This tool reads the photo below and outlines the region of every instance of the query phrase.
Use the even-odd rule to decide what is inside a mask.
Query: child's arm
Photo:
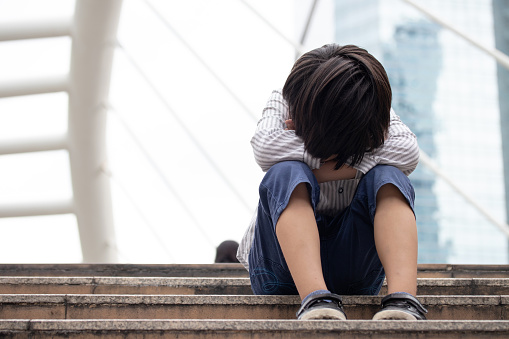
[[[362,161],[354,166],[358,170],[365,174],[372,168],[379,164],[391,165],[396,167],[402,171],[407,176],[415,170],[419,160],[419,148],[415,134],[402,122],[391,108],[390,120],[390,124],[388,132],[388,136],[383,145],[372,152],[366,153]]]
[[[365,174],[372,168],[379,164],[391,165],[396,167],[408,176],[416,167],[419,159],[419,149],[415,135],[410,130],[391,109],[391,119],[387,138],[382,146],[371,152],[366,154],[360,163],[351,167],[344,164],[338,171],[334,170],[335,162],[330,160],[324,164],[318,169],[313,171],[319,183],[327,181],[331,181],[349,179],[355,178],[357,170]]]
[[[293,160],[300,161],[305,163],[312,169],[320,168],[320,159],[315,158],[305,151],[302,139],[295,134],[295,131],[287,129],[285,121],[289,118],[287,102],[283,99],[281,90],[274,90],[263,111],[262,118],[259,120],[255,134],[251,140],[251,144],[253,148],[255,159],[263,171],[267,171],[273,165],[279,162]]]
[[[383,145],[374,151],[366,154],[361,162],[353,167],[345,166],[336,171],[325,166],[320,167],[320,159],[312,157],[304,148],[304,144],[301,138],[297,136],[293,130],[287,128],[286,121],[289,117],[287,104],[280,90],[275,90],[269,99],[263,112],[262,118],[258,123],[257,129],[251,141],[256,162],[265,171],[278,162],[292,160],[305,162],[313,170],[322,169],[314,172],[319,182],[349,179],[355,177],[354,170],[358,170],[365,173],[378,164],[383,164],[395,166],[408,176],[414,170],[418,163],[419,157],[419,149],[416,137],[391,109],[390,125],[387,139]]]
[[[408,176],[414,170],[418,163],[419,157],[419,149],[415,135],[410,130],[391,109],[391,119],[387,138],[382,146],[370,153],[366,153],[361,162],[353,167],[343,165],[339,170],[334,170],[335,161],[328,161],[319,168],[313,171],[319,183],[329,181],[351,179],[355,178],[357,170],[365,174],[372,168],[378,164],[382,164],[395,166]]]

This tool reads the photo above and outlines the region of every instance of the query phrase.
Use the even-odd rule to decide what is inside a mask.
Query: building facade
[[[399,0],[335,0],[336,40],[339,44],[355,44],[365,48],[382,61],[388,73],[393,91],[393,106],[396,112],[418,137],[421,150],[431,157],[444,172],[498,220],[505,221],[505,202],[496,65],[494,60],[445,29],[431,22],[420,13]],[[507,239],[500,231],[437,176],[421,164],[410,177],[416,191],[416,211],[419,237],[419,263],[507,263]],[[485,44],[494,45],[492,5],[490,0],[441,1],[431,0],[422,5]]]

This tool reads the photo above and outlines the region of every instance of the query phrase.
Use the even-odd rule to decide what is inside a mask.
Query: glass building
[[[336,38],[339,44],[355,44],[365,48],[382,61],[389,75],[393,92],[393,106],[396,112],[417,136],[422,151],[429,155],[444,173],[498,220],[505,222],[505,202],[496,65],[494,60],[447,30],[431,22],[416,10],[397,0],[335,0]],[[445,182],[430,171],[421,163],[410,177],[416,190],[416,210],[419,238],[419,263],[508,263],[507,239],[502,233]],[[476,0],[456,1],[431,0],[421,3],[428,9],[476,39],[489,46],[494,46],[493,16],[491,0]]]
[[[414,133],[418,136],[420,148],[432,157],[436,156],[436,143],[434,135],[437,128],[437,124],[433,109],[437,87],[437,82],[441,67],[441,48],[438,39],[439,26],[424,20],[417,20],[399,23],[395,27],[393,41],[383,46],[383,58],[385,66],[389,75],[394,98],[392,106]],[[419,261],[429,263],[446,262],[448,255],[447,246],[440,243],[439,234],[438,203],[434,188],[436,181],[435,175],[426,170],[424,166],[419,166],[412,175],[412,180],[416,193],[416,215],[418,216],[420,245],[419,254]]]

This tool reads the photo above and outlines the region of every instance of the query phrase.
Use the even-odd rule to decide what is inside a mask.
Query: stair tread
[[[439,337],[446,333],[449,338],[463,339],[480,335],[487,336],[509,337],[509,294],[509,265],[419,265],[418,297],[429,311],[427,322],[378,322],[368,321],[380,308],[381,299],[387,290],[385,283],[379,296],[342,296],[345,310],[350,320],[346,322],[295,322],[295,314],[300,305],[299,296],[253,296],[250,287],[250,282],[243,267],[235,264],[177,265],[128,265],[106,264],[95,265],[77,264],[50,265],[28,264],[17,270],[0,273],[0,319],[0,336],[22,337],[28,333],[36,333],[48,338],[55,334],[59,337],[78,336],[85,332],[91,336],[107,334],[112,338],[141,335],[192,338],[198,334],[202,337],[213,337],[212,332],[240,338],[263,337],[263,333],[284,337],[308,337],[320,332],[320,337],[332,337],[348,333],[348,338],[369,338],[374,332],[385,338],[417,338],[426,333],[433,337]],[[35,275],[42,272],[51,274]]]
[[[76,303],[111,304],[182,304],[199,305],[203,304],[226,305],[244,304],[253,305],[300,305],[300,298],[295,295],[128,295],[106,294],[0,294],[0,304],[13,303],[59,303],[64,302],[68,304]],[[420,295],[419,298],[423,304],[430,305],[509,305],[509,295],[443,295],[439,296],[433,295]],[[347,295],[342,297],[344,305],[363,305],[374,304],[379,305],[383,296],[359,296]]]
[[[384,321],[362,320],[332,321],[325,320],[319,321],[278,320],[210,319],[197,320],[189,319],[167,319],[147,320],[101,319],[69,320],[22,319],[18,320],[0,320],[0,330],[13,329],[21,330],[28,329],[60,330],[65,329],[72,330],[95,329],[118,330],[134,330],[142,328],[151,330],[166,329],[224,330],[272,330],[276,329],[295,330],[301,329],[330,330],[336,329],[345,330],[359,329],[368,331],[387,330],[404,330],[419,331],[429,329],[458,331],[463,330],[476,331],[474,330],[498,329],[509,330],[509,320],[479,320],[475,321],[465,320],[438,320],[416,321]]]
[[[249,278],[227,278],[221,277],[211,278],[195,277],[191,278],[173,277],[44,277],[7,277],[0,277],[0,293],[7,294],[156,294],[167,295],[171,294],[190,295],[202,295],[206,294],[219,295],[252,295]],[[417,278],[418,294],[443,295],[494,295],[509,294],[509,278]],[[387,287],[385,283],[382,287],[381,294],[387,293]]]
[[[246,286],[250,285],[249,278],[208,277],[190,277],[186,278],[178,277],[106,277],[102,276],[96,277],[92,276],[88,277],[83,276],[75,277],[70,277],[60,276],[56,277],[38,276],[0,276],[0,284],[62,284],[79,285],[84,284],[125,285],[143,286],[148,285],[189,286],[197,286],[222,285],[220,286],[239,285]],[[417,284],[424,286],[462,286],[474,284],[480,285],[509,286],[509,277],[507,278],[417,278]]]
[[[241,264],[0,264],[0,276],[119,276],[172,277],[216,277],[220,276],[239,277],[247,277],[248,273]],[[418,276],[425,277],[435,276],[446,277],[463,277],[476,276],[509,277],[509,265],[463,265],[441,264],[418,264]]]
[[[0,321],[0,335],[5,337],[24,338],[28,336],[35,336],[39,338],[78,338],[89,337],[114,338],[177,338],[181,339],[210,338],[264,338],[268,337],[289,338],[338,338],[360,339],[376,337],[385,339],[404,338],[453,338],[457,339],[474,338],[506,338],[509,334],[509,321],[377,321],[365,320],[331,321],[262,320],[189,320],[166,319],[162,320],[36,320]]]
[[[85,295],[73,294],[63,295],[41,294],[2,294],[0,298],[0,318],[9,319],[41,318],[48,319],[93,319],[98,318],[119,319],[160,319],[164,318],[197,319],[211,318],[220,319],[295,319],[295,314],[301,304],[298,296],[211,295]],[[420,296],[419,298],[428,310],[428,319],[473,320],[505,320],[509,312],[509,296],[499,295],[489,296]],[[344,308],[350,319],[370,319],[379,310],[382,296],[343,296]]]

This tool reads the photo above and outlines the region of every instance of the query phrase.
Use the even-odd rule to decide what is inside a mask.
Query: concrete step
[[[172,320],[86,320],[82,321],[70,320],[57,321],[53,320],[36,320],[0,321],[0,337],[5,338],[97,338],[175,338],[184,339],[207,338],[306,338],[337,338],[360,339],[377,337],[381,339],[396,338],[451,338],[458,339],[481,338],[509,338],[509,321],[411,321],[407,322],[397,321],[309,321],[275,320]]]
[[[90,338],[94,337],[117,338],[263,338],[267,337],[288,338],[370,338],[509,338],[509,291],[509,265],[419,265],[418,293],[420,299],[429,310],[427,322],[376,322],[368,320],[378,311],[382,296],[344,296],[344,304],[349,320],[345,322],[327,321],[296,322],[295,314],[300,304],[298,296],[252,296],[246,270],[237,264],[177,265],[102,265],[69,264],[45,265],[0,265],[0,320],[0,338]],[[384,286],[381,294],[387,293]]]
[[[91,294],[77,295],[5,294],[0,296],[0,319],[295,319],[295,314],[300,304],[299,296],[273,296],[205,295],[201,296],[185,295],[95,295]],[[428,319],[435,320],[502,320],[509,319],[509,296],[493,295],[491,296],[419,296],[420,301],[429,309]],[[382,296],[344,296],[345,311],[350,319],[370,319],[379,309]]]
[[[224,295],[252,295],[249,278],[175,278],[153,277],[0,277],[0,294],[158,294],[201,295],[205,294]],[[418,295],[509,295],[509,278],[418,278]],[[380,294],[387,294],[385,283]]]
[[[153,277],[247,277],[249,273],[239,264],[187,264],[151,265],[123,264],[0,264],[0,276],[100,276]],[[418,264],[418,276],[424,278],[465,278],[474,277],[509,278],[509,265],[461,265],[439,264]]]
[[[249,278],[195,278],[133,277],[0,277],[0,294],[126,294],[197,295],[211,294],[218,295],[252,295]]]
[[[83,277],[97,276],[120,277],[248,277],[248,273],[244,267],[240,264],[133,264],[0,264],[0,276],[50,276]]]

